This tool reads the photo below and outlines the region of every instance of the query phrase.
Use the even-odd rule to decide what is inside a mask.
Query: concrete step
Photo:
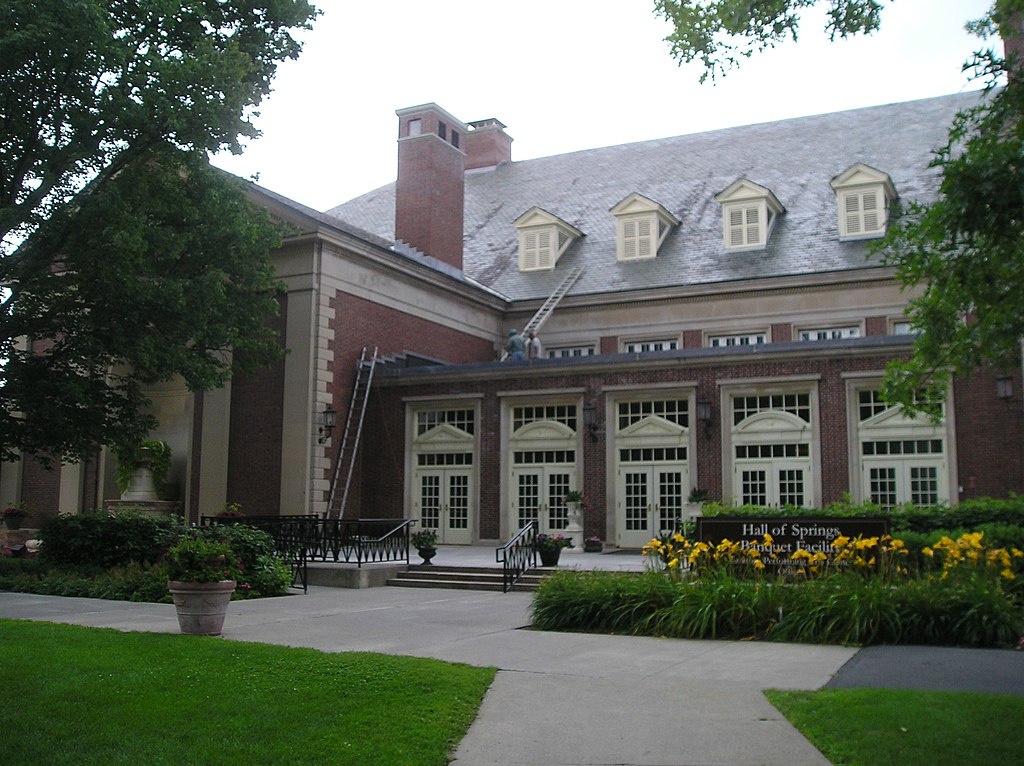
[[[397,573],[388,579],[385,584],[400,587],[445,588],[471,590],[501,591],[503,587],[503,574],[501,569],[492,567],[471,567],[419,565]],[[514,586],[514,591],[535,590],[546,572],[542,569],[535,569],[525,574]]]

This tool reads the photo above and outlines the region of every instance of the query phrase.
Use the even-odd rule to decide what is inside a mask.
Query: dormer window
[[[722,205],[724,246],[730,250],[758,250],[766,247],[777,219],[784,211],[784,207],[770,189],[741,178],[719,194],[714,198]]]
[[[840,241],[882,237],[886,232],[888,212],[896,197],[895,189],[889,175],[861,163],[857,163],[832,180],[831,185],[836,192]]]
[[[531,271],[553,269],[559,258],[575,240],[584,235],[580,230],[554,215],[535,206],[515,220],[514,224],[519,231],[519,271]]]
[[[655,258],[659,248],[673,227],[679,225],[680,221],[663,206],[637,193],[632,193],[610,210],[617,220],[617,261],[629,261]]]

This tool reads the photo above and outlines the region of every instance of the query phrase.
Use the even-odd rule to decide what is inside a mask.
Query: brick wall
[[[340,436],[349,408],[356,367],[362,348],[377,346],[381,356],[394,355],[408,351],[454,363],[492,361],[494,354],[493,340],[473,336],[372,301],[339,291],[331,301],[335,317],[330,324],[335,333],[331,347],[334,351],[332,397],[332,405],[339,415],[327,478],[331,479],[341,440]],[[372,393],[367,405],[366,424],[351,488],[346,505],[346,516],[389,518],[402,516],[402,480],[403,452],[392,456],[393,440],[377,441],[385,434],[396,437],[400,445],[404,437],[403,407],[399,405],[397,413],[390,411],[391,403],[386,404]],[[374,456],[371,466],[363,459],[366,455]],[[382,454],[387,464],[380,464]]]

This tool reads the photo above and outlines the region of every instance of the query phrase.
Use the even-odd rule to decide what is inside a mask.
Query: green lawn
[[[469,726],[496,671],[430,660],[361,653],[324,653],[314,650],[225,641],[217,638],[137,633],[24,621],[0,620],[0,715],[2,722],[0,760],[10,764],[171,766],[316,764],[442,766]]]
[[[836,766],[878,766],[885,763],[903,766],[990,766],[1020,763],[1024,749],[1024,696],[866,689],[838,689],[809,692],[768,691],[767,698]]]

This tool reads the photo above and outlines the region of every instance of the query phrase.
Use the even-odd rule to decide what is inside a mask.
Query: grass
[[[835,766],[876,766],[880,764],[899,764],[903,766],[983,766],[1018,763],[1024,748],[1024,697],[956,692],[930,692],[866,689],[844,689],[803,692],[774,690],[766,692],[769,699]]]
[[[131,633],[39,622],[0,620],[0,676],[3,680],[3,762],[30,765],[204,765],[315,764],[439,766],[448,762],[450,753],[465,734],[496,671],[430,660],[363,653],[328,654],[317,651],[179,635]]]

